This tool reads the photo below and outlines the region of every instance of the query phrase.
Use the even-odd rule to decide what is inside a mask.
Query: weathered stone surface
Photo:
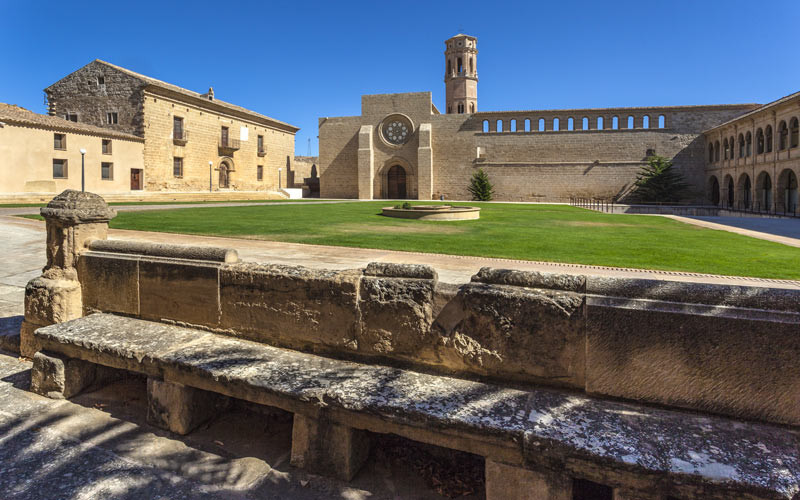
[[[183,435],[187,434],[215,416],[227,406],[228,399],[221,395],[186,386],[178,383],[167,382],[150,377],[147,381],[148,406],[147,415],[148,422],[161,428]]]
[[[48,205],[40,210],[41,215],[46,219],[53,219],[65,224],[98,223],[107,222],[116,216],[116,211],[108,206],[104,199],[97,194],[68,189],[51,200]]]
[[[497,462],[490,460],[486,460],[486,500],[572,500],[572,485],[568,477],[554,473],[546,473]]]
[[[33,357],[33,367],[31,373],[31,390],[35,393],[55,399],[69,398],[79,393],[94,382],[96,366],[92,363],[77,359],[70,358],[57,354],[39,351]]]
[[[187,324],[215,327],[219,324],[220,317],[219,294],[219,264],[152,258],[139,260],[139,290],[140,314],[142,318],[158,320],[168,319]]]
[[[288,347],[318,349],[328,346],[348,350],[356,350],[356,332],[358,328],[357,304],[359,272],[353,271],[338,272],[314,270],[298,266],[264,265],[242,263],[222,267],[220,276],[221,324],[223,328],[232,330],[235,335],[253,340],[274,343]]]
[[[361,328],[358,338],[359,352],[385,355],[410,356],[425,350],[431,351],[437,339],[431,332],[431,326],[433,322],[433,303],[435,280],[429,279],[385,278],[364,276],[361,280],[358,306],[361,317]]]
[[[454,367],[463,366],[471,371],[504,378],[545,381],[550,384],[583,387],[585,346],[583,319],[583,298],[580,294],[509,286],[473,283],[461,287],[459,295],[442,313],[447,319],[447,324],[437,323],[445,333],[441,355],[447,365]]]
[[[364,270],[364,275],[369,276],[393,278],[411,278],[424,279],[438,281],[438,274],[435,269],[430,266],[414,264],[402,264],[382,262],[370,262]]]
[[[39,327],[74,319],[82,316],[82,296],[79,282],[61,279],[53,280],[41,276],[28,281],[25,291],[25,319],[20,329],[20,354],[24,357],[31,358],[41,347],[33,336],[33,332]]]
[[[89,245],[90,250],[101,252],[118,253],[140,255],[152,257],[162,257],[178,259],[201,260],[224,263],[235,263],[239,261],[238,253],[235,249],[206,246],[181,245],[163,244],[140,241],[118,240],[94,240]]]
[[[292,441],[291,462],[293,466],[305,469],[311,472],[335,477],[349,481],[357,474],[369,455],[370,441],[367,432],[329,422],[323,418],[308,417],[295,413],[292,431]]]
[[[800,372],[786,369],[800,359],[800,317],[745,319],[734,313],[753,314],[753,311],[734,311],[721,307],[694,308],[690,311],[672,310],[676,304],[628,299],[626,304],[604,301],[589,301],[587,320],[586,367],[586,391],[590,393],[702,410],[744,418],[794,425],[800,425]]]
[[[585,292],[587,277],[582,275],[560,274],[531,271],[524,271],[484,267],[470,280],[474,283],[481,283],[516,286],[532,288],[539,288],[578,292]]]
[[[100,311],[132,315],[139,315],[139,264],[137,256],[98,254],[90,251],[82,254],[78,262],[78,278],[81,286],[83,307],[86,312]]]
[[[490,439],[520,445],[531,466],[541,463],[568,463],[576,457],[609,470],[617,468],[715,492],[710,498],[762,497],[791,499],[800,489],[800,437],[795,431],[773,426],[589,398],[552,390],[517,390],[471,381],[330,359],[190,329],[99,313],[75,321],[42,328],[35,333],[47,349],[105,364],[163,376],[164,380],[174,381],[260,403],[268,400],[273,405],[309,416],[322,405],[333,423],[353,427],[358,421],[350,415],[372,415],[397,428],[422,428],[434,431],[427,436],[461,436],[447,441],[451,447],[473,451],[476,444]]]

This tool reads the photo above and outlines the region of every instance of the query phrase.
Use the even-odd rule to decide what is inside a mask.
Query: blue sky
[[[0,61],[0,100],[44,113],[42,89],[96,57],[201,93],[213,85],[217,97],[301,127],[296,143],[297,154],[315,153],[318,116],[360,115],[360,94],[432,91],[435,104],[444,109],[444,40],[461,31],[478,37],[479,107],[481,111],[526,109],[768,102],[800,89],[800,45],[797,28],[800,17],[799,0],[739,1],[678,0],[517,2],[485,1],[244,2],[172,2],[168,1],[102,2],[51,2],[0,0],[0,43],[4,49]]]

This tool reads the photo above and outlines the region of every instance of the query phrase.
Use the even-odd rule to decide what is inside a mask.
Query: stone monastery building
[[[696,202],[736,202],[759,197],[750,191],[755,186],[772,186],[769,201],[796,197],[800,150],[795,150],[800,99],[800,92],[766,106],[755,104],[479,112],[477,96],[478,66],[477,38],[462,33],[445,41],[444,78],[446,89],[446,113],[441,113],[432,102],[430,92],[362,96],[361,116],[319,118],[321,197],[355,198],[470,199],[467,187],[472,173],[482,167],[493,181],[497,200],[542,201],[565,201],[572,197],[625,198],[647,157],[654,154],[671,158],[694,188]],[[769,125],[776,131],[789,129],[789,139],[753,157],[750,140]],[[706,155],[709,143],[737,142],[722,157]],[[768,172],[769,182],[747,184],[747,178],[757,179],[760,171]],[[733,150],[745,152],[733,158]]]

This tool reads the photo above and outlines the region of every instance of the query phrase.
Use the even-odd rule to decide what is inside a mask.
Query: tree
[[[493,186],[489,180],[488,176],[482,168],[476,171],[472,176],[468,189],[471,194],[474,201],[491,201],[494,194]]]
[[[655,155],[647,157],[647,163],[637,175],[632,196],[636,201],[645,202],[676,202],[685,196],[690,185],[685,182],[682,174],[673,168],[673,163],[665,157]]]

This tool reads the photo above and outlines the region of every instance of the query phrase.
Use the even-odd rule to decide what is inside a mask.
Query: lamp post
[[[278,172],[279,188],[280,189],[282,188],[281,179],[281,174],[282,168],[278,168]]]
[[[209,192],[212,192],[212,172],[213,162],[211,161],[208,162],[209,166]]]
[[[85,193],[85,167],[84,169],[85,161],[84,162],[86,150],[84,149],[80,149],[79,151],[82,157],[81,166],[81,191]]]

